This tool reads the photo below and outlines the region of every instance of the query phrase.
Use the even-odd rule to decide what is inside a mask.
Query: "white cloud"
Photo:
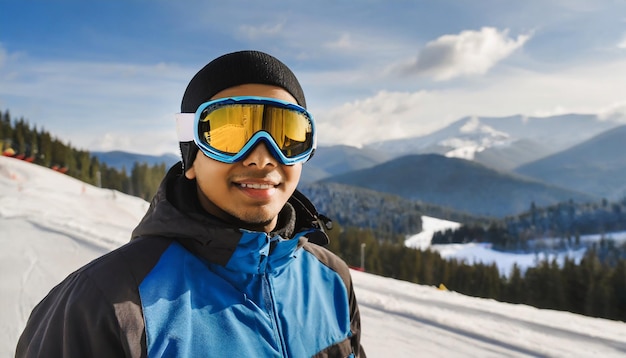
[[[533,111],[530,113],[528,113],[529,116],[534,117],[547,117],[563,115],[568,114],[570,111],[564,107],[559,105],[558,105],[551,108],[542,108],[538,110]]]
[[[347,103],[324,113],[318,113],[320,143],[344,144],[356,146],[381,140],[405,137],[409,133],[415,134],[414,125],[421,122],[422,131],[430,131],[438,128],[438,124],[434,122],[416,121],[416,119],[427,117],[425,105],[436,95],[425,91],[412,93],[406,92],[393,92],[381,91],[372,97]]]
[[[119,149],[134,152],[158,154],[175,151],[177,143],[173,114],[179,110],[180,100],[188,80],[195,71],[170,64],[160,63],[142,65],[121,63],[62,61],[49,61],[8,54],[5,67],[0,67],[0,103],[16,117],[24,117],[39,128],[43,127],[54,135],[76,147],[91,150]]]
[[[283,23],[277,23],[275,24],[265,24],[258,26],[244,25],[240,26],[239,30],[247,39],[254,40],[259,38],[268,37],[272,37],[278,35],[283,31],[284,25]]]
[[[328,43],[326,46],[333,49],[349,49],[354,48],[354,44],[349,33],[343,33],[336,41]]]
[[[626,49],[626,34],[624,34],[622,40],[618,43],[617,47],[621,49]]]
[[[456,35],[444,35],[435,40],[428,43],[421,51],[416,61],[405,70],[423,75],[432,76],[436,81],[448,80],[459,76],[484,74],[497,63],[511,55],[516,50],[523,46],[532,35],[520,35],[515,39],[509,37],[507,29],[500,31],[491,27],[484,27],[479,31],[466,30]]]
[[[626,91],[626,82],[615,74],[626,73],[626,64],[622,60],[591,65],[587,63],[578,67],[561,69],[557,72],[545,73],[517,70],[508,70],[499,77],[491,77],[474,86],[467,84],[463,87],[414,92],[396,92],[382,91],[366,99],[351,102],[316,114],[321,145],[340,144],[358,146],[382,140],[414,137],[428,134],[466,116],[480,116],[501,117],[514,115],[541,116],[569,113],[581,113],[598,114],[609,120],[626,122],[626,107],[623,95]]]
[[[132,131],[134,132],[124,131],[122,127],[120,130],[113,132],[107,132],[98,136],[94,137],[92,141],[88,143],[86,147],[93,151],[114,151],[118,150],[137,153],[159,155],[165,153],[172,153],[176,154],[179,152],[178,141],[175,131],[170,128],[159,128],[149,131],[149,135],[145,134],[141,136],[142,131]],[[162,118],[165,123],[172,118]]]
[[[618,101],[607,106],[599,111],[599,117],[604,120],[611,120],[625,122],[626,124],[626,100],[622,101]]]

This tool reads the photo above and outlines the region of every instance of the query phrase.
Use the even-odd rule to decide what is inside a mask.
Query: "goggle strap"
[[[194,141],[194,125],[195,113],[175,113],[176,124],[177,134],[179,142],[183,142]]]

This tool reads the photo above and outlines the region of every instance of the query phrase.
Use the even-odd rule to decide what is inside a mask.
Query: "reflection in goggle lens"
[[[292,109],[276,107],[266,104],[233,104],[221,105],[217,104],[204,109],[200,115],[200,120],[198,126],[198,136],[204,143],[212,148],[225,154],[237,154],[258,131],[265,131],[271,136],[280,151],[288,158],[296,156],[310,150],[313,144],[312,127],[311,121],[307,115]]]

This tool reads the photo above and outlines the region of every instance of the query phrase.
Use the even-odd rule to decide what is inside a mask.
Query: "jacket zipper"
[[[267,309],[268,307],[270,317],[272,321],[275,334],[283,357],[287,357],[287,352],[286,345],[282,331],[279,322],[279,316],[276,307],[274,295],[272,286],[270,282],[269,274],[266,269],[267,267],[267,261],[269,261],[269,256],[273,250],[274,246],[277,244],[277,240],[273,239],[270,239],[270,247],[268,255],[265,259],[266,263],[263,274],[263,280],[265,287],[266,295],[265,299],[267,300],[268,304],[266,304]]]
[[[268,299],[269,303],[270,316],[272,320],[273,324],[274,331],[283,357],[287,357],[286,343],[285,343],[281,328],[279,323],[279,319],[278,314],[276,307],[272,288],[270,283],[268,274],[266,272],[264,275],[264,280],[266,287],[268,293],[266,298]]]

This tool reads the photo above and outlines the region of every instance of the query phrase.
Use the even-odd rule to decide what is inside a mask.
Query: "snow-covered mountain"
[[[363,334],[362,342],[369,357],[442,357],[534,357],[539,356],[562,357],[622,357],[626,354],[625,323],[548,310],[542,310],[523,305],[514,305],[466,296],[451,292],[354,271],[352,272],[356,295],[361,309]],[[0,157],[0,263],[0,357],[12,357],[18,337],[34,305],[42,299],[52,287],[70,273],[91,260],[127,242],[132,230],[148,207],[148,202],[115,191],[97,188],[54,171],[12,158]],[[428,220],[427,230],[455,223]],[[418,240],[429,242],[428,233],[423,233]]]
[[[597,115],[568,114],[548,117],[528,117],[519,115],[507,117],[465,117],[433,133],[419,137],[380,142],[364,146],[367,148],[392,153],[396,155],[435,153],[453,157],[477,161],[488,166],[507,170],[574,146],[604,131],[625,123],[616,119],[606,120]],[[502,160],[503,155],[507,160]]]

